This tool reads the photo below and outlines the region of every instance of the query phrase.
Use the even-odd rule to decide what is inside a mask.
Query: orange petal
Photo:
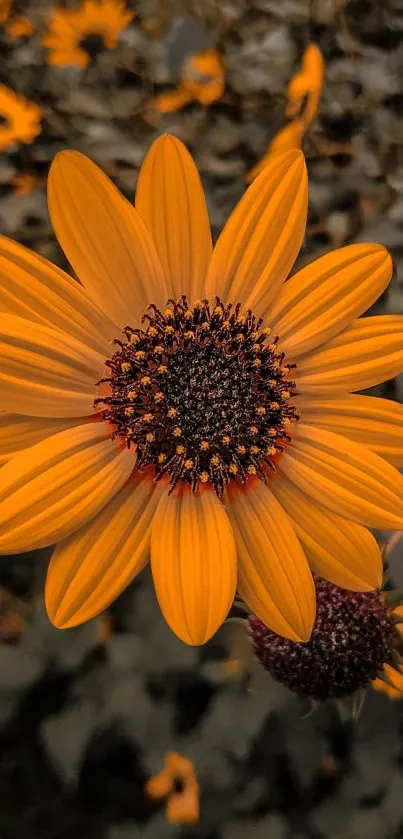
[[[307,206],[307,176],[303,153],[297,150],[292,150],[281,155],[275,156],[245,193],[227,222],[215,247],[207,279],[206,296],[210,298],[217,294],[225,301],[240,302],[246,307],[263,314],[274,300],[294,263],[302,243],[305,229]]]
[[[70,276],[47,260],[10,239],[0,236],[0,311],[22,317],[49,326],[57,327],[107,357],[110,348],[109,341],[116,336],[116,326],[92,302],[81,286]]]
[[[168,767],[165,767],[162,771],[155,776],[147,780],[145,787],[145,791],[148,797],[154,800],[158,800],[167,796],[171,792],[175,778]]]
[[[185,824],[197,822],[200,816],[199,793],[199,787],[197,781],[187,783],[183,791],[179,793],[174,793],[169,797],[166,808],[166,814],[167,822],[171,824]]]
[[[281,471],[302,490],[317,503],[345,518],[366,526],[383,529],[403,529],[403,476],[392,466],[365,447],[338,434],[299,422],[295,437],[286,451],[281,455],[280,464]]]
[[[351,394],[341,395],[318,397],[310,396],[298,398],[295,403],[298,412],[304,421],[311,425],[341,434],[367,447],[396,466],[403,466],[403,405],[392,400],[360,395]]]
[[[270,324],[280,338],[281,349],[289,356],[297,357],[334,337],[370,306],[384,290],[391,278],[393,266],[391,258],[384,247],[374,244],[353,244],[327,254],[306,266],[290,279],[275,302],[270,313]]]
[[[290,520],[274,496],[262,481],[255,479],[249,481],[245,488],[233,482],[228,489],[228,511],[234,530],[239,560],[239,571],[238,590],[250,609],[268,626],[279,634],[295,641],[309,641],[315,618],[315,589],[308,563]]]
[[[403,369],[403,316],[384,315],[359,319],[339,335],[329,341],[318,349],[301,357],[298,361],[296,374],[298,388],[301,392],[328,393],[340,391],[365,389],[393,377]]]
[[[258,163],[249,171],[245,177],[245,183],[250,184],[272,160],[273,154],[283,153],[292,149],[301,149],[304,131],[304,125],[298,120],[289,123],[279,130],[272,140],[266,153]]]
[[[371,682],[371,686],[375,691],[383,693],[391,700],[399,700],[403,698],[403,692],[390,686],[379,677]]]
[[[224,92],[225,86],[224,82],[220,79],[217,79],[205,84],[201,84],[198,92],[197,99],[201,105],[208,106],[221,98]]]
[[[39,442],[61,431],[79,424],[92,421],[90,418],[38,418],[16,414],[0,413],[0,465]]]
[[[116,188],[99,167],[79,152],[65,151],[58,153],[52,164],[48,180],[48,203],[53,226],[60,243],[73,268],[97,305],[110,316],[119,327],[138,320],[150,303],[163,305],[167,297],[166,286],[154,245],[143,221],[133,207]]]
[[[192,101],[193,97],[185,86],[181,86],[172,91],[164,92],[154,99],[153,105],[156,110],[161,113],[170,113],[175,112]]]
[[[48,572],[45,597],[46,606],[51,622],[60,629],[78,625],[96,616],[110,605],[144,567],[149,557],[151,521],[163,489],[161,483],[156,485],[152,475],[137,473],[90,522],[59,544],[54,551]]]
[[[304,549],[311,568],[318,575],[341,587],[354,591],[370,591],[381,586],[383,573],[382,557],[378,544],[370,532],[359,525],[341,518],[315,503],[284,475],[278,473],[269,485],[272,491],[293,523],[298,537]]]
[[[136,207],[153,238],[169,287],[169,293],[175,297],[187,294],[190,302],[204,295],[204,284],[212,252],[211,233],[203,189],[194,161],[184,145],[175,137],[164,135],[154,142],[144,161],[139,174],[136,195]]]
[[[3,466],[0,472],[0,553],[16,553],[50,545],[67,536],[85,524],[102,509],[127,480],[135,464],[135,458],[119,441],[110,439],[110,429],[105,423],[93,422],[63,431],[33,446]]]
[[[384,664],[383,670],[389,681],[391,685],[394,689],[400,691],[403,695],[403,667],[396,668],[388,664]]]
[[[7,411],[45,417],[57,417],[80,416],[92,413],[95,395],[95,382],[101,377],[104,364],[104,356],[84,345],[79,341],[58,330],[11,315],[0,315],[0,388],[2,399],[2,409]]]
[[[185,642],[192,645],[201,645],[210,639],[225,619],[234,599],[236,584],[236,552],[233,534],[225,509],[211,488],[202,488],[194,494],[186,485],[180,485],[171,495],[167,489],[162,497],[153,521],[151,539],[151,566],[158,600],[166,621],[174,632]]]

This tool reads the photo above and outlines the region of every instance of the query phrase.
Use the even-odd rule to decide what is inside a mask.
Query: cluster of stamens
[[[401,633],[396,630],[396,623],[383,595],[379,590],[368,592],[353,592],[340,588],[325,580],[316,577],[317,617],[310,640],[306,643],[298,643],[282,637],[266,627],[258,618],[251,616],[248,622],[254,653],[264,668],[269,671],[272,677],[300,695],[319,700],[342,698],[370,685],[371,681],[382,674],[383,665],[400,663],[403,651]]]
[[[114,340],[119,349],[105,362],[111,373],[98,383],[108,383],[109,395],[95,399],[97,410],[103,402],[102,416],[114,426],[113,435],[123,437],[128,445],[136,448],[138,469],[153,464],[157,480],[167,473],[172,487],[184,480],[195,490],[198,484],[211,482],[218,496],[222,496],[226,483],[234,477],[245,481],[254,474],[266,481],[267,468],[275,470],[275,460],[289,440],[290,425],[299,418],[289,400],[295,393],[295,383],[287,378],[291,368],[277,347],[278,339],[270,335],[271,330],[249,311],[242,313],[240,304],[224,306],[218,297],[212,309],[207,300],[197,301],[190,308],[184,295],[178,300],[169,300],[164,313],[152,304],[142,319],[143,328],[124,327],[124,340]]]

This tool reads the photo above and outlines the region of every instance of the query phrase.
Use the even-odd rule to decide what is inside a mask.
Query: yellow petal
[[[48,196],[49,210],[54,228],[59,241],[73,268],[97,305],[110,316],[119,327],[138,320],[150,303],[163,305],[167,297],[166,286],[154,245],[143,221],[137,212],[99,168],[91,161],[79,152],[65,151],[59,153],[53,161],[48,178]]]
[[[279,503],[262,481],[255,479],[248,482],[246,488],[232,483],[228,490],[228,511],[234,530],[239,561],[238,591],[250,608],[266,625],[279,634],[295,641],[308,641],[311,634],[315,618],[315,589],[308,563],[290,520]]]
[[[185,485],[181,485],[171,495],[167,489],[162,497],[153,521],[151,539],[151,566],[158,600],[165,619],[173,631],[185,642],[192,645],[201,645],[211,638],[225,619],[234,599],[236,584],[236,552],[233,534],[225,509],[211,488],[203,488],[194,493]]]
[[[0,311],[22,317],[49,326],[57,327],[107,357],[109,352],[109,341],[116,336],[116,326],[94,304],[80,285],[70,276],[47,260],[10,239],[0,236]]]
[[[329,340],[349,325],[355,318],[363,313],[381,294],[389,282],[392,275],[393,266],[391,258],[384,247],[374,244],[353,244],[327,254],[302,269],[288,281],[270,311],[270,324],[280,339],[281,348],[287,355],[295,358]]]
[[[291,520],[308,559],[311,569],[320,576],[341,587],[354,591],[370,591],[381,586],[383,573],[382,557],[378,544],[370,532],[359,525],[341,518],[315,503],[284,475],[278,473],[270,483],[270,488]]]
[[[305,229],[307,206],[307,175],[303,154],[298,150],[293,150],[275,156],[244,194],[225,226],[215,247],[207,279],[206,296],[210,298],[217,294],[225,301],[239,302],[260,314],[264,314],[277,295],[297,256],[302,243]]]
[[[297,386],[301,392],[328,393],[340,391],[365,389],[393,377],[403,369],[403,316],[384,315],[364,318],[358,320],[340,334],[316,350],[299,358],[296,372]]]
[[[403,529],[403,476],[392,466],[365,447],[338,434],[299,422],[295,437],[280,459],[280,470],[302,490],[317,503],[341,516],[365,526],[383,529]]]
[[[89,523],[60,543],[54,551],[48,572],[45,597],[47,611],[53,624],[60,628],[66,628],[78,625],[96,616],[110,605],[144,567],[148,560],[152,517],[164,489],[161,483],[156,485],[151,474],[137,473]]]
[[[16,553],[50,545],[67,536],[85,524],[102,509],[127,480],[135,464],[135,457],[119,441],[110,439],[110,429],[105,423],[93,422],[63,431],[33,446],[4,465],[0,472],[0,553]]]
[[[96,395],[95,382],[101,377],[104,364],[104,357],[75,339],[58,330],[28,321],[13,315],[0,315],[0,391],[2,399],[2,409],[7,411],[45,417],[62,417],[86,415],[93,413],[93,402]]]
[[[169,287],[169,293],[175,297],[187,294],[190,302],[204,296],[204,284],[212,252],[211,232],[204,194],[199,175],[193,160],[183,143],[173,136],[165,135],[154,142],[141,167],[136,190],[136,208],[146,224],[155,244]]]
[[[0,413],[0,465],[5,463],[13,457],[41,441],[61,431],[83,423],[92,421],[92,418],[39,418],[16,414]]]
[[[341,395],[322,397],[308,396],[295,399],[295,404],[302,419],[310,425],[326,429],[345,436],[367,447],[395,466],[403,466],[403,405],[392,400],[360,395],[351,394]]]

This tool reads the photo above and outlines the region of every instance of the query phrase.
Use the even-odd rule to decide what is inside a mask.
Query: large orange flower
[[[82,286],[39,256],[8,240],[1,239],[0,335],[2,407],[0,450],[5,463],[0,473],[0,552],[11,553],[58,543],[47,574],[46,603],[51,620],[58,627],[75,626],[102,611],[142,569],[150,557],[157,596],[169,626],[186,642],[199,645],[212,636],[227,614],[237,589],[252,611],[277,632],[292,639],[309,639],[315,617],[315,592],[311,570],[344,587],[364,592],[379,586],[383,570],[379,549],[365,525],[400,530],[403,520],[403,478],[393,465],[403,465],[403,407],[385,400],[349,394],[394,376],[403,367],[403,316],[379,316],[356,320],[388,285],[393,263],[383,247],[373,244],[352,245],[318,259],[284,284],[303,241],[307,208],[307,179],[303,154],[296,150],[278,156],[251,185],[230,217],[213,251],[205,200],[194,162],[180,141],[165,135],[154,143],[140,171],[135,210],[91,161],[75,151],[57,155],[49,176],[49,208],[58,238]]]

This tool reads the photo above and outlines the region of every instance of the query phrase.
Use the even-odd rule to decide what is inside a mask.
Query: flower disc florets
[[[360,593],[348,591],[323,580],[316,579],[317,615],[311,638],[308,643],[297,643],[279,636],[270,630],[256,617],[249,618],[249,628],[255,654],[262,665],[277,680],[299,695],[318,700],[345,697],[366,686],[381,673],[384,664],[392,660],[397,638],[393,619],[379,591]]]
[[[298,417],[289,400],[295,392],[295,383],[287,378],[290,371],[268,328],[249,311],[242,313],[240,304],[223,306],[218,297],[211,310],[207,300],[199,301],[189,308],[186,296],[176,301],[170,300],[164,313],[152,305],[143,319],[144,328],[124,327],[125,341],[117,340],[118,350],[106,363],[111,375],[100,380],[110,386],[110,395],[97,399],[95,404],[104,403],[103,417],[115,426],[114,435],[123,437],[128,445],[136,448],[139,468],[153,464],[157,478],[167,474],[173,487],[183,479],[195,490],[199,482],[210,482],[220,497],[228,480],[237,477],[245,481],[249,475],[257,475],[265,480],[264,466],[274,469],[274,459],[289,441],[288,428]]]

